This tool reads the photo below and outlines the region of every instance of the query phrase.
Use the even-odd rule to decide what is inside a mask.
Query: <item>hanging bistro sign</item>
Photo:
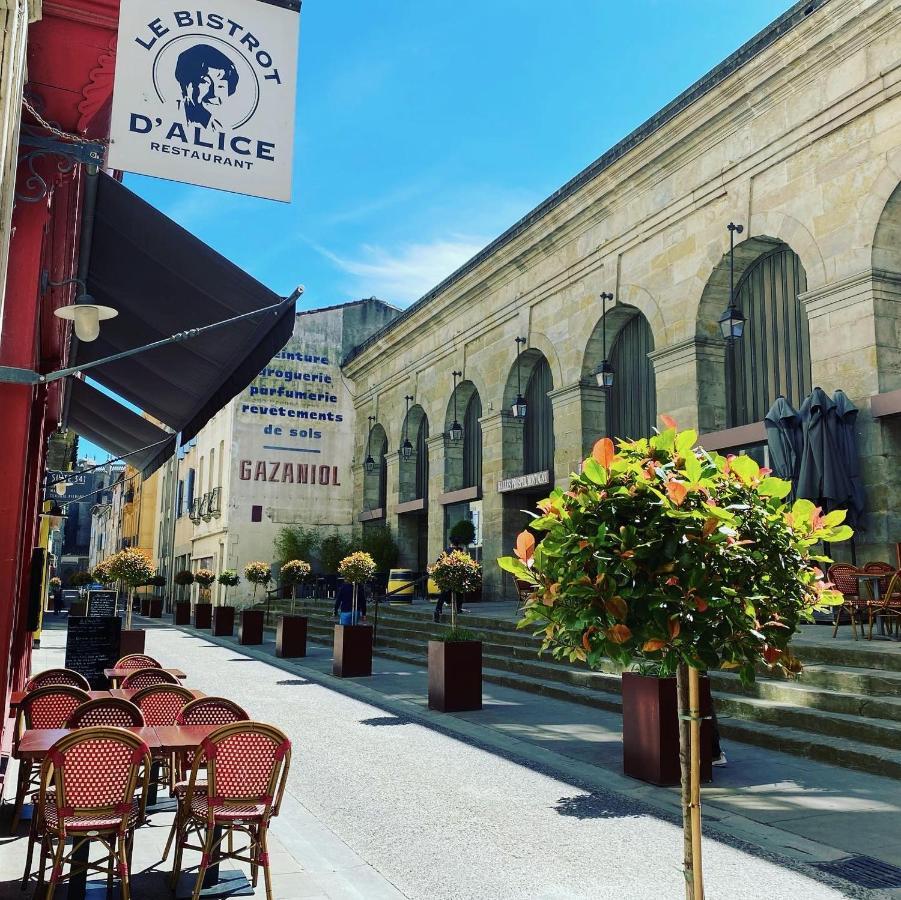
[[[300,0],[196,0],[188,5],[179,0],[121,0],[108,167],[255,196],[290,202],[291,187]]]
[[[550,470],[545,470],[538,472],[504,479],[497,482],[497,492],[502,493],[513,492],[546,485],[550,484]]]

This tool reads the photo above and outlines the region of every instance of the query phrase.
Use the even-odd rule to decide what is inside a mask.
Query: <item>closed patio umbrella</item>
[[[766,415],[764,422],[766,427],[769,453],[769,464],[778,477],[791,482],[794,490],[797,484],[803,445],[802,425],[800,416],[783,395],[779,395]]]
[[[838,447],[842,460],[842,464],[850,482],[851,492],[848,519],[848,523],[856,529],[863,525],[865,498],[860,472],[856,425],[859,410],[842,390],[836,390],[833,396],[835,411]]]
[[[821,388],[816,387],[802,405],[800,415],[803,431],[803,443],[797,489],[797,497],[809,499],[827,511],[839,508],[848,509],[851,505],[853,492],[850,477],[845,465],[841,451],[835,403]]]

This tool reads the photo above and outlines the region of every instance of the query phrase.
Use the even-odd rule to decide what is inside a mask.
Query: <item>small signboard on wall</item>
[[[118,616],[70,617],[68,623],[66,640],[65,667],[78,672],[86,678],[94,690],[104,690],[107,686],[107,680],[104,674],[104,670],[113,666],[119,658],[120,647],[121,620]]]
[[[300,0],[195,0],[189,6],[178,0],[121,0],[110,138],[107,167],[255,196],[290,202],[291,197]]]
[[[550,484],[551,478],[550,470],[542,471],[504,479],[497,481],[497,492],[504,493],[526,490],[535,487],[540,487]]]

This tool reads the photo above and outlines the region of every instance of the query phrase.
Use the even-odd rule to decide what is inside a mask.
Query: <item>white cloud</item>
[[[387,301],[406,304],[418,299],[469,259],[485,246],[487,240],[461,235],[452,235],[448,238],[434,240],[429,243],[412,243],[404,244],[391,251],[372,245],[363,245],[357,258],[340,256],[322,247],[315,248],[356,280],[355,293],[366,296],[375,295]]]

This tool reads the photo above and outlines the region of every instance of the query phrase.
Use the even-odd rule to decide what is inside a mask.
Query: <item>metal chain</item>
[[[62,140],[83,145],[98,145],[109,146],[109,141],[102,139],[90,139],[68,133],[54,126],[45,119],[31,104],[23,95],[22,102],[24,107],[40,125],[54,135]]]

